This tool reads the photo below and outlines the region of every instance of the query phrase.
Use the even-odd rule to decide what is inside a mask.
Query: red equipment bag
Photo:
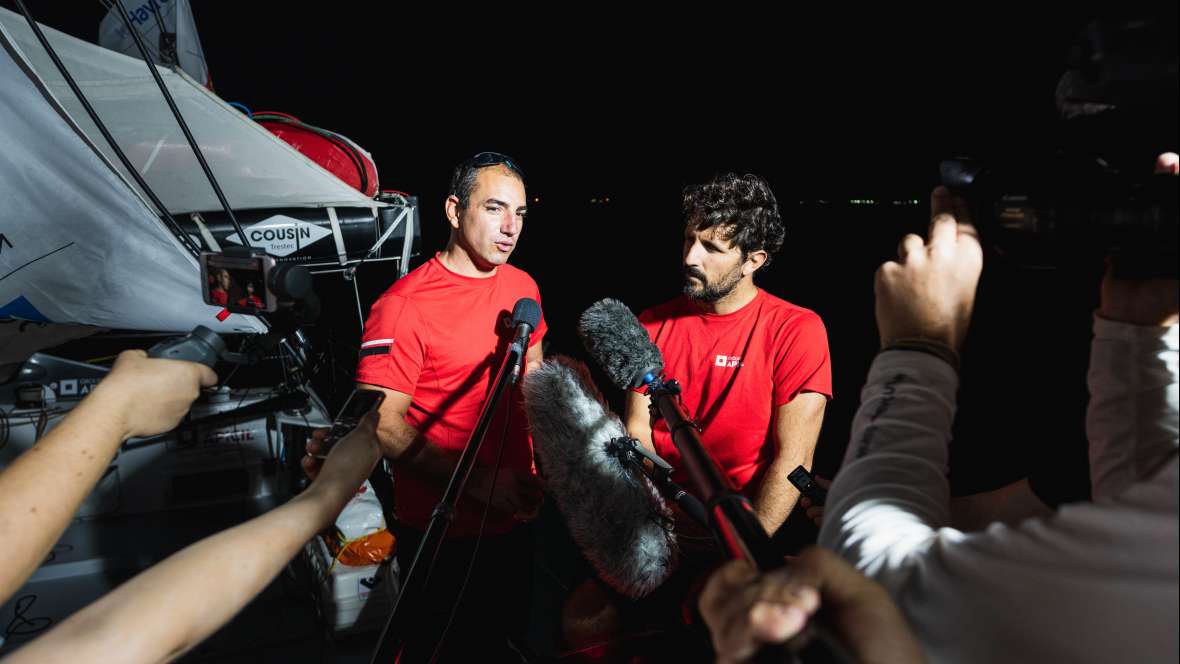
[[[377,170],[370,154],[343,135],[306,124],[295,117],[287,114],[270,111],[254,113],[251,117],[258,123],[347,184],[360,191],[367,197],[376,196],[379,187]]]

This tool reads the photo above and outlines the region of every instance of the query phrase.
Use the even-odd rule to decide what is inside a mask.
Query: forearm
[[[1116,496],[1129,486],[1147,477],[1174,453],[1178,445],[1178,375],[1177,356],[1178,340],[1177,327],[1147,327],[1113,322],[1096,317],[1088,381],[1091,394],[1086,421],[1088,435],[1093,498],[1098,501]]]
[[[897,571],[901,577],[912,553],[920,552],[933,536],[936,529],[949,523],[949,486],[945,476],[957,378],[950,366],[931,356],[911,351],[893,351],[880,354],[873,364],[852,429],[852,436],[843,467],[830,488],[819,544],[839,553],[857,567],[885,582],[881,575]]]
[[[378,435],[384,455],[390,459],[398,470],[411,473],[419,477],[429,478],[441,484],[445,484],[452,474],[457,462],[457,456],[444,451],[419,434],[417,430],[408,424],[400,417],[396,417],[387,422],[383,420],[378,430]]]
[[[799,492],[788,480],[789,473],[799,465],[810,467],[812,459],[811,450],[793,450],[781,452],[771,463],[756,490],[753,500],[753,508],[766,532],[772,534],[783,524],[794,508],[800,496]]]
[[[759,484],[755,489],[753,505],[755,511],[766,530],[771,533],[777,530],[787,518],[799,500],[799,491],[789,482],[789,474],[798,466],[811,467],[815,449],[827,404],[827,396],[813,392],[802,392],[788,402],[777,407],[774,416],[774,437],[776,445],[776,456],[767,468]]]
[[[125,437],[121,422],[115,415],[119,410],[109,403],[100,385],[41,440],[0,474],[0,540],[5,543],[6,564],[0,570],[0,602],[8,598],[38,567],[74,517],[80,505],[104,473]]]
[[[163,561],[76,614],[11,657],[12,664],[93,661],[138,663],[170,661],[192,648],[224,624],[264,588],[311,537],[330,522],[347,501],[352,492],[314,487],[286,504],[248,522],[198,542]],[[217,592],[209,591],[213,583]]]
[[[624,419],[627,431],[627,435],[638,440],[649,452],[656,453],[652,439],[651,415],[649,407],[650,400],[648,396],[633,392],[627,392]]]

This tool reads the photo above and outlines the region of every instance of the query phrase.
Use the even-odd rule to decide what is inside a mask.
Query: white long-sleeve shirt
[[[886,586],[907,617],[933,662],[1176,662],[1180,653],[1178,622],[1180,510],[1178,506],[1178,328],[1143,328],[1096,319],[1089,378],[1091,397],[1087,419],[1094,502],[1063,506],[1051,518],[1026,520],[1014,528],[995,523],[983,532],[965,533],[949,527],[948,445],[955,406],[957,375],[947,364],[932,356],[910,351],[886,351],[875,360],[864,389],[845,462],[831,489],[819,541]]]

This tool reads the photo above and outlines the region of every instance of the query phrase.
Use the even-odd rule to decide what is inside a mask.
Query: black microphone
[[[536,300],[529,298],[521,298],[515,304],[512,313],[511,324],[515,331],[513,345],[518,352],[511,374],[511,382],[515,383],[519,378],[521,370],[524,364],[524,357],[527,355],[530,335],[535,330],[541,319],[541,309]]]
[[[569,527],[572,538],[604,581],[621,594],[635,598],[646,596],[666,580],[676,566],[678,551],[672,528],[672,514],[649,479],[638,470],[614,456],[611,440],[627,435],[621,420],[607,409],[584,364],[557,356],[526,375],[523,386],[524,403],[539,463],[547,485]]]

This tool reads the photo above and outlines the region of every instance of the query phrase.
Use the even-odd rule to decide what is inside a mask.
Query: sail
[[[257,319],[234,315],[222,323],[215,318],[220,309],[203,304],[197,263],[56,103],[5,37],[0,33],[0,190],[4,202],[0,246],[0,317],[42,322],[86,324],[97,327],[182,332],[201,324],[220,331],[254,331],[263,329]]]
[[[34,35],[24,17],[0,7],[0,192],[5,204],[0,216],[0,318],[151,331],[186,332],[200,324],[221,332],[264,330],[257,318],[236,315],[217,321],[219,309],[202,303],[197,261],[182,247],[146,201]],[[183,220],[195,213],[216,213],[222,208],[144,62],[42,26],[43,32],[130,160],[170,212]],[[234,210],[360,207],[370,212],[383,205],[363,196],[179,71],[157,67]]]
[[[144,62],[42,26],[45,35],[132,163],[173,214],[214,211],[222,208]],[[376,207],[380,206],[343,182],[200,85],[181,70],[157,68],[234,210],[303,207]],[[121,174],[123,168],[30,29],[23,16],[0,7],[0,25],[62,107]]]
[[[143,0],[125,4],[132,26],[140,35],[155,64],[167,67],[178,66],[193,79],[212,89],[212,81],[197,32],[196,25],[188,0]],[[118,8],[112,5],[99,27],[98,42],[103,47],[136,58],[141,58],[138,48],[120,16]]]

